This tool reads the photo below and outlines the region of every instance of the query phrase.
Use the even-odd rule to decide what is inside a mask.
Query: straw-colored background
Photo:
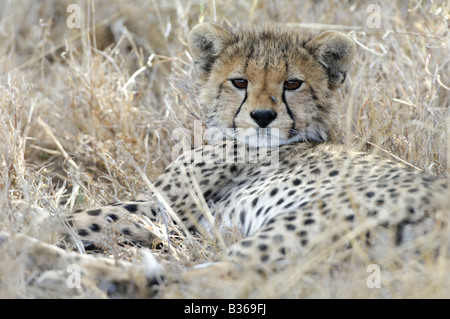
[[[355,148],[378,152],[405,162],[432,174],[445,174],[447,167],[447,115],[450,102],[450,3],[436,1],[252,1],[180,1],[139,0],[133,1],[1,0],[0,11],[0,230],[25,233],[51,243],[57,240],[49,230],[60,213],[134,198],[146,186],[129,161],[130,155],[150,178],[158,175],[171,160],[172,132],[178,128],[192,129],[194,117],[203,115],[196,101],[191,62],[187,44],[187,36],[191,27],[202,21],[214,21],[230,26],[268,22],[299,23],[316,32],[333,29],[349,34],[357,42],[354,63],[345,83],[337,93],[341,120],[339,138]],[[369,289],[366,285],[366,264],[362,261],[332,270],[326,256],[321,256],[301,263],[302,267],[278,274],[268,281],[247,276],[247,280],[217,279],[212,273],[169,288],[162,297],[450,297],[449,258],[445,256],[426,262],[384,267],[382,289]],[[34,272],[23,268],[23,260],[8,258],[8,247],[1,247],[0,270],[0,297],[52,296],[51,292],[32,288]],[[188,247],[177,251],[177,262],[183,267],[213,259],[221,253],[194,251]],[[81,28],[68,28],[66,10],[73,1],[82,9]],[[122,251],[122,258],[134,259],[134,250]]]

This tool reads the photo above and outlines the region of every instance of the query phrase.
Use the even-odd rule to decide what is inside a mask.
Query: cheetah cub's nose
[[[277,117],[277,113],[270,110],[258,110],[250,112],[250,114],[251,118],[262,128],[266,127]]]

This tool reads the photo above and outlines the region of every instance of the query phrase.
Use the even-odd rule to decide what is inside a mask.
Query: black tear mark
[[[242,107],[242,106],[245,102],[247,98],[247,90],[245,90],[245,94],[244,98],[239,107],[233,118],[233,129],[236,129],[235,119],[239,113]]]

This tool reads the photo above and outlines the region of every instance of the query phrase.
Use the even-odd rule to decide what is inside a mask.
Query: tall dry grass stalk
[[[422,1],[261,1],[161,1],[85,0],[76,2],[82,10],[82,27],[69,29],[67,24],[69,0],[1,0],[0,20],[0,230],[25,233],[51,243],[56,243],[54,227],[60,217],[69,211],[136,197],[147,185],[130,162],[131,157],[149,178],[157,176],[171,160],[171,149],[178,141],[171,136],[178,127],[193,131],[194,120],[203,116],[197,101],[191,61],[187,46],[187,36],[192,25],[209,19],[231,26],[268,22],[297,23],[316,32],[332,28],[347,33],[357,42],[357,50],[351,73],[338,93],[341,122],[338,126],[338,140],[359,149],[378,152],[430,173],[444,174],[448,168],[447,125],[450,100],[449,3]],[[354,261],[330,271],[329,264],[345,257],[325,247],[323,252],[266,280],[248,273],[239,280],[194,275],[185,282],[166,289],[164,297],[450,297],[449,259],[445,256],[436,261],[399,265],[393,251],[388,254],[382,289],[367,289],[364,257],[356,251],[346,258]],[[0,297],[46,296],[46,291],[29,290],[33,275],[11,248],[2,246],[0,264]],[[159,252],[161,259],[174,269],[216,259],[221,253],[217,246],[191,237],[186,243],[172,248],[172,253]],[[379,27],[370,28],[368,7],[375,3],[380,13]],[[133,260],[136,256],[134,250],[119,249],[115,257]]]

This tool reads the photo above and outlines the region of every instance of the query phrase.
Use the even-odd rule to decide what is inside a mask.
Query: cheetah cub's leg
[[[236,177],[244,172],[246,164],[238,163],[231,165],[222,162],[217,163],[216,155],[230,148],[229,142],[222,142],[215,145],[208,145],[184,153],[170,164],[163,173],[152,182],[155,189],[177,216],[170,216],[174,223],[182,229],[190,231],[197,231],[196,227],[203,217],[199,212],[196,199],[203,197],[206,203],[219,197],[220,192],[234,184]],[[150,200],[135,200],[137,201],[118,203],[103,207],[80,211],[73,214],[70,220],[80,238],[86,245],[103,243],[105,239],[112,238],[137,243],[152,248],[155,241],[160,242],[152,229],[151,222],[158,222],[162,219],[160,207],[165,209],[161,202]],[[196,180],[196,186],[192,183]],[[196,163],[197,158],[201,159]]]
[[[76,233],[80,238],[85,246],[95,245],[100,247],[110,243],[121,242],[135,243],[151,248],[161,241],[154,232],[155,225],[158,221],[158,206],[152,201],[142,201],[121,202],[106,206],[76,212],[69,217],[68,222],[74,229]]]

